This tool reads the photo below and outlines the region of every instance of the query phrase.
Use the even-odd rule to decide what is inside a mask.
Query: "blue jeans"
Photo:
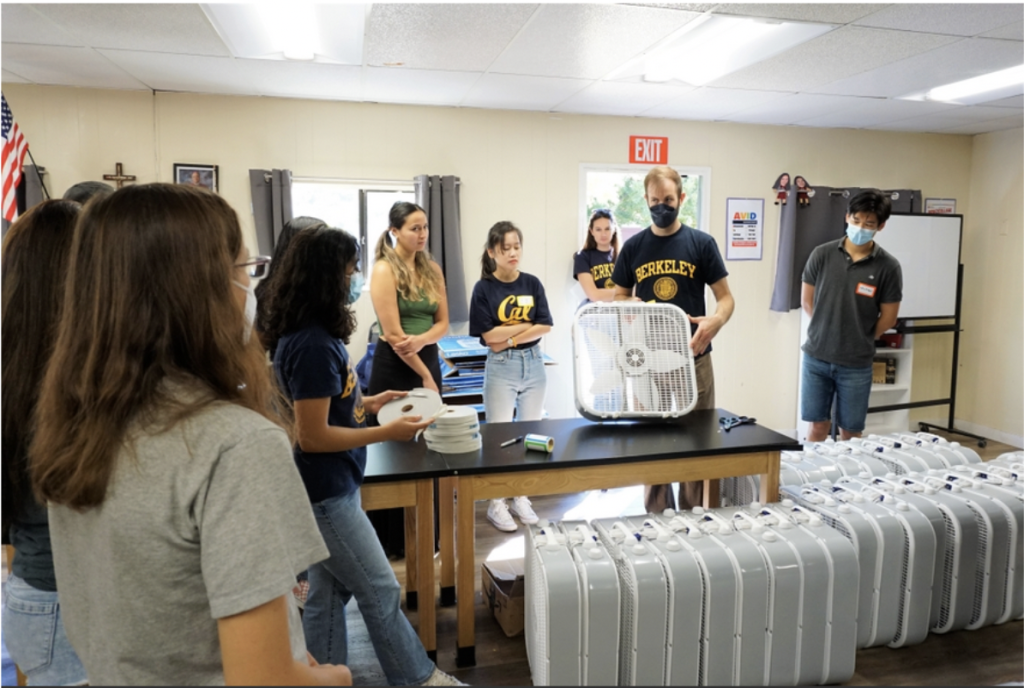
[[[801,419],[808,422],[822,422],[831,420],[832,396],[836,396],[836,420],[838,427],[854,434],[864,430],[872,382],[872,367],[848,367],[822,361],[804,353],[801,386]]]
[[[516,421],[539,420],[542,415],[546,384],[546,375],[542,354],[538,345],[527,349],[510,349],[497,353],[489,352],[486,359],[483,395],[487,422],[512,422],[514,410]]]
[[[303,616],[303,626],[308,649],[319,663],[347,664],[347,634],[345,607],[354,594],[364,620],[377,657],[390,685],[417,685],[427,680],[436,668],[400,607],[400,586],[371,524],[361,506],[360,494],[357,490],[352,494],[331,498],[312,505],[315,518],[330,553],[329,558],[308,568],[310,586]]]
[[[4,585],[6,597],[2,617],[3,638],[11,657],[25,676],[29,685],[80,685],[87,681],[85,669],[66,636],[58,600],[58,593],[40,590],[30,585],[20,578],[11,574]]]

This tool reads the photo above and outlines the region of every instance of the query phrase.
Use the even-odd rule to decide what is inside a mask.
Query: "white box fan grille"
[[[591,420],[626,418],[675,418],[689,413],[697,403],[697,389],[693,355],[690,349],[690,324],[684,312],[672,305],[631,302],[588,304],[576,313],[573,324],[575,396],[577,408],[583,416]]]

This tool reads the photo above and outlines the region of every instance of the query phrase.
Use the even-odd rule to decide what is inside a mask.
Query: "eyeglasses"
[[[607,208],[598,208],[593,211],[591,216],[591,220],[601,218],[612,220],[612,215],[611,210]]]
[[[269,267],[271,260],[271,256],[264,255],[252,256],[246,262],[233,266],[236,267],[246,267],[249,277],[255,279],[261,278],[265,276]]]

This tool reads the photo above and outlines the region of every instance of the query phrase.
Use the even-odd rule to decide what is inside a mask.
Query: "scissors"
[[[752,424],[756,423],[756,418],[744,416],[732,416],[730,417],[720,417],[719,422],[723,430],[727,432],[737,426],[745,424]]]

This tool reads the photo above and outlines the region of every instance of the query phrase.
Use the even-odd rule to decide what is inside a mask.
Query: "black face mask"
[[[649,208],[653,223],[660,228],[665,229],[673,225],[677,218],[679,211],[679,207],[673,207],[664,203],[662,203]]]

